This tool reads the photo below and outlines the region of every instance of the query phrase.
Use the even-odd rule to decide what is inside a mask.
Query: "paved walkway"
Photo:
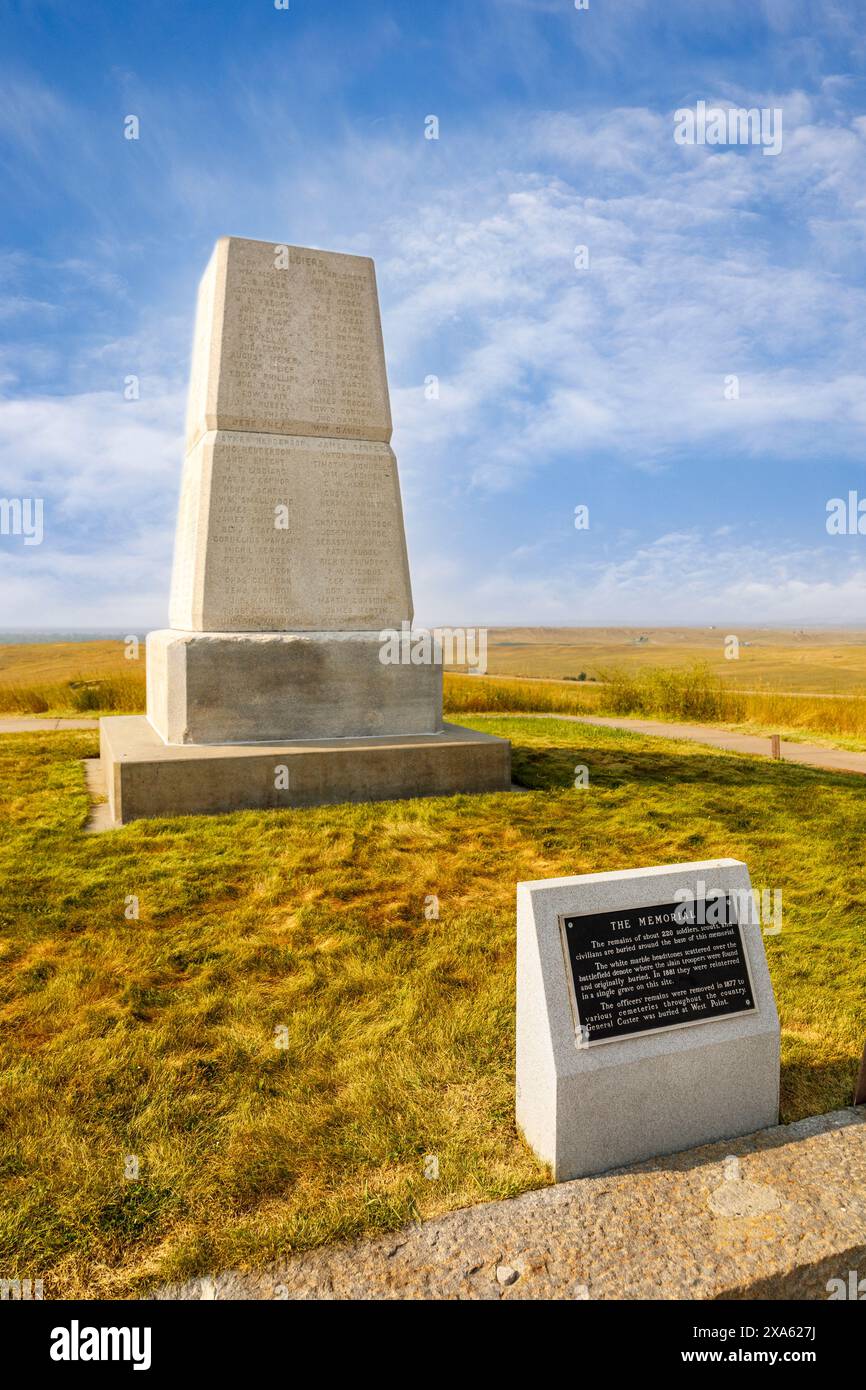
[[[155,1299],[573,1300],[767,1298],[827,1300],[830,1279],[842,1280],[847,1290],[852,1269],[866,1275],[866,1108],[844,1110],[592,1177],[548,1187],[512,1199],[475,1205],[371,1240],[315,1250],[252,1272],[231,1271],[155,1290]]]
[[[646,735],[693,741],[734,752],[754,755],[771,756],[770,737],[730,732],[716,727],[691,723],[676,723],[630,718],[568,715],[552,713],[503,716],[504,717],[548,718],[622,729]],[[780,747],[783,760],[831,770],[866,774],[866,753],[822,747],[814,744],[782,741]]]
[[[526,718],[546,718],[628,730],[646,735],[693,741],[734,752],[754,755],[771,756],[770,738],[721,730],[714,726],[619,717],[607,717],[539,712],[508,715],[503,717]],[[829,770],[866,774],[866,753],[824,747],[807,743],[782,741],[780,747],[783,760]],[[77,719],[0,716],[0,734],[65,729],[89,729],[98,727],[98,718]]]

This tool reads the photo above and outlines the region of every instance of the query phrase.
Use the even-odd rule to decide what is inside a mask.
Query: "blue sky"
[[[139,628],[165,625],[195,285],[218,235],[232,234],[372,255],[376,262],[418,620],[431,623],[863,623],[866,536],[826,534],[827,499],[866,489],[866,27],[862,2],[783,0],[594,0],[580,12],[571,0],[292,0],[286,12],[266,0],[174,0],[122,5],[101,0],[0,3],[0,496],[45,498],[45,540],[37,547],[0,535],[0,626]],[[782,110],[783,149],[768,157],[759,145],[677,145],[673,112],[699,103]],[[126,115],[139,116],[140,140],[123,139]],[[140,377],[140,400],[124,400],[124,378]],[[589,506],[589,530],[574,529],[576,505]],[[425,117],[438,116],[439,140],[424,140]],[[425,399],[424,379],[439,376],[440,399]],[[589,268],[575,268],[575,247],[589,247]],[[738,377],[740,399],[725,399],[728,377]]]

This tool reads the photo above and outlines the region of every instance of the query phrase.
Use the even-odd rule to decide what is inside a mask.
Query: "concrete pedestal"
[[[380,634],[374,631],[207,633],[168,629],[151,632],[147,637],[148,719],[166,744],[268,744],[299,740],[436,734],[442,730],[442,665],[382,664]]]
[[[113,822],[118,825],[138,818],[226,812],[251,808],[299,807],[350,802],[503,791],[510,789],[510,744],[505,740],[448,724],[437,734],[245,744],[166,745],[144,716],[119,716],[100,719],[100,752],[103,777]]]

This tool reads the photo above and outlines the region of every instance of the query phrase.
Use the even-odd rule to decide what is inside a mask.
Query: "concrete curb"
[[[866,1109],[849,1109],[533,1192],[512,1199],[473,1206],[374,1240],[312,1251],[253,1273],[233,1271],[156,1290],[153,1299],[452,1300],[829,1299],[828,1281],[838,1279],[849,1288],[851,1272],[866,1274]]]

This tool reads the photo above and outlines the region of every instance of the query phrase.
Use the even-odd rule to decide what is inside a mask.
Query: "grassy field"
[[[786,1121],[848,1104],[866,1029],[866,890],[863,879],[863,780],[558,721],[477,716],[464,722],[513,739],[515,775],[525,792],[136,823],[112,834],[83,836],[87,805],[81,759],[96,753],[96,734],[5,735],[0,741],[0,938],[3,968],[0,978],[0,1267],[5,1277],[44,1278],[46,1297],[133,1295],[154,1282],[249,1263],[539,1185],[547,1178],[513,1127],[514,884],[520,879],[731,855],[749,862],[754,886],[783,890],[784,929],[765,941],[783,1026],[782,1114]],[[439,1157],[439,1181],[423,1176],[428,1153]],[[590,769],[589,788],[572,785],[577,763]],[[439,898],[439,920],[424,916],[428,895]],[[137,1180],[124,1177],[130,1155],[140,1164]],[[124,916],[131,895],[139,899],[138,919]]]
[[[557,678],[585,676],[598,679],[614,668],[635,675],[652,668],[687,668],[698,663],[735,688],[806,693],[866,695],[866,629],[787,629],[722,627],[710,628],[613,628],[537,628],[489,629],[488,669],[491,674]],[[739,656],[735,659],[726,658],[725,640],[731,633],[739,638]]]
[[[109,677],[124,678],[140,663],[144,662],[144,641],[139,646],[139,661],[126,659],[124,644],[119,641],[99,639],[86,641],[17,643],[0,644],[0,690],[14,686],[34,686],[59,684],[75,678],[97,679]]]
[[[138,712],[145,707],[145,655],[143,640],[136,659],[126,657],[124,643],[110,639],[79,642],[0,644],[0,714],[44,714],[72,715],[86,713]]]

